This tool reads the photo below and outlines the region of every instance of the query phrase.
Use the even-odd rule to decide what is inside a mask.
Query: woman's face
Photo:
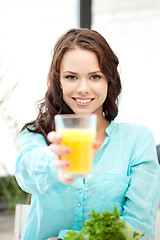
[[[101,72],[96,54],[94,52],[75,47],[75,48],[67,51],[64,55],[61,62],[60,69],[60,80],[61,86],[63,93],[63,99],[68,106],[72,109],[75,114],[89,113],[88,114],[94,113],[101,116],[103,108],[103,104],[107,96],[108,84],[107,80],[104,74]]]

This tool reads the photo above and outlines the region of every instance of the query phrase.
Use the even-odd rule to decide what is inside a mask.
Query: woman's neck
[[[109,121],[105,118],[102,116],[98,117],[97,115],[97,132],[102,132],[103,131],[109,126],[110,122],[111,121]]]
[[[101,138],[101,141],[103,138],[103,141],[106,135],[106,131],[105,131],[108,126],[109,126],[110,122],[111,121],[109,121],[102,116],[100,117],[97,116],[97,125],[96,138],[98,142]]]

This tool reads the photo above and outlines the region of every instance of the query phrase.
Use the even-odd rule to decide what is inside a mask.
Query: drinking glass
[[[60,135],[62,136],[62,140],[61,144],[70,147],[71,151],[72,152],[68,155],[62,155],[61,158],[62,161],[66,161],[66,160],[70,162],[70,167],[66,169],[63,170],[65,179],[66,178],[79,177],[86,177],[86,176],[91,174],[92,169],[93,149],[93,142],[95,138],[96,134],[97,117],[96,114],[84,115],[85,114],[80,115],[72,114],[65,114],[63,115],[56,115],[55,118],[55,124],[56,132]]]

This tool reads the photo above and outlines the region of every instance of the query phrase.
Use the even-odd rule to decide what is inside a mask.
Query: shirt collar
[[[110,137],[112,131],[115,126],[115,122],[112,120],[108,126],[105,131],[106,131],[107,135]]]

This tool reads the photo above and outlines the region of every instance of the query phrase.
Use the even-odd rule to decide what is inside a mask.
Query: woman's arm
[[[22,132],[21,139],[21,151],[16,163],[15,175],[18,183],[23,190],[30,193],[39,194],[49,194],[53,192],[59,193],[63,191],[67,188],[67,185],[62,183],[58,180],[58,169],[53,166],[53,162],[55,155],[51,150],[42,134],[38,134],[30,132],[26,130]]]
[[[150,239],[154,239],[155,220],[157,212],[158,204],[160,197],[160,167],[158,163],[155,144],[154,139],[152,134],[148,128],[144,128],[136,142],[134,151],[131,157],[131,161],[130,172],[131,179],[129,187],[126,193],[126,200],[123,209],[122,218],[128,222],[133,228],[133,230],[138,230],[142,233],[146,233],[143,239],[149,238]]]

